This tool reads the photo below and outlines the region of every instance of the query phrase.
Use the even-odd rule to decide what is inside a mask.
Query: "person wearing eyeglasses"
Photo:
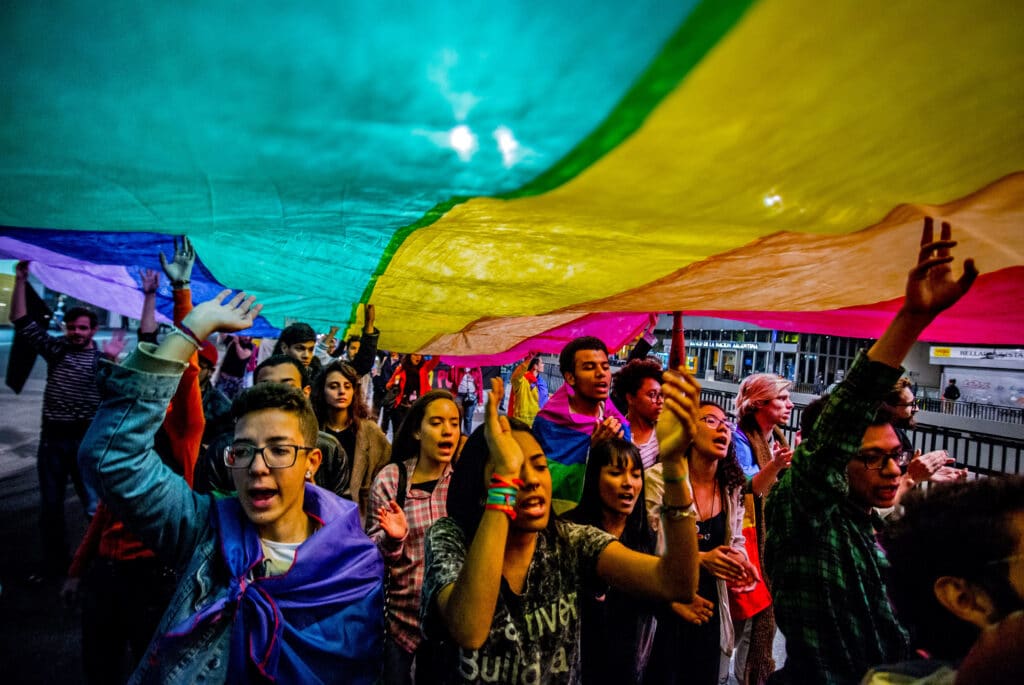
[[[715,685],[727,677],[729,662],[736,640],[727,584],[748,591],[761,581],[760,573],[748,558],[743,530],[745,508],[743,493],[747,480],[736,458],[732,438],[734,427],[721,407],[703,400],[699,406],[694,438],[686,453],[690,485],[695,508],[700,567],[697,594],[691,603],[674,602],[657,617],[657,626],[646,682],[662,684]],[[648,511],[658,511],[662,503],[664,487],[661,463],[647,471],[645,482]],[[660,519],[651,517],[651,526],[660,531]]]
[[[772,675],[771,683],[855,683],[875,664],[900,661],[908,654],[908,635],[891,606],[883,573],[886,563],[875,536],[882,524],[873,508],[893,506],[902,474],[912,457],[902,446],[886,412],[876,411],[902,373],[901,363],[918,337],[939,314],[962,298],[978,275],[972,259],[965,259],[961,278],[953,277],[952,229],[943,222],[940,237],[935,239],[932,218],[925,219],[915,266],[908,273],[903,304],[886,330],[866,353],[860,353],[845,378],[829,396],[813,426],[796,450],[790,468],[783,472],[765,504],[767,530],[765,570],[770,583],[778,625],[786,640],[787,659],[784,668]]]
[[[624,411],[631,428],[631,440],[639,449],[645,470],[650,469],[658,462],[659,451],[655,427],[663,408],[664,399],[661,388],[662,372],[661,365],[656,361],[644,358],[631,360],[612,377],[611,397],[620,411]]]
[[[156,455],[153,441],[188,360],[210,334],[248,329],[262,308],[251,297],[226,291],[194,308],[158,346],[144,343],[121,365],[106,367],[100,377],[104,398],[80,449],[83,462],[97,473],[107,507],[180,575],[177,589],[131,682],[147,683],[244,682],[323,682],[374,683],[379,676],[383,628],[383,561],[375,546],[361,531],[357,505],[313,484],[312,479],[321,462],[316,416],[302,390],[277,383],[260,384],[243,392],[233,405],[234,439],[222,455],[238,494],[220,498],[195,492]]]
[[[911,458],[901,482],[896,501],[897,505],[904,494],[921,482],[953,482],[966,479],[968,471],[950,466],[956,461],[944,450],[937,450],[922,454],[914,446],[907,431],[916,427],[914,418],[919,410],[910,380],[904,377],[899,379],[883,400],[883,407],[889,412],[890,420],[900,441],[902,449],[910,454]]]
[[[907,661],[878,666],[862,681],[869,685],[899,682],[945,682],[1024,683],[1024,661],[1020,649],[1024,638],[1024,476],[995,476],[966,483],[944,484],[908,496],[903,516],[885,528],[880,539],[890,561],[885,580],[899,617],[910,630],[911,645],[921,656]]]

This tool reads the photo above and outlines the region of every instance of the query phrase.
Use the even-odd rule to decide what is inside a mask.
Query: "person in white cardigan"
[[[734,647],[735,638],[726,583],[741,587],[749,587],[761,581],[756,569],[748,560],[743,533],[744,504],[742,491],[746,479],[733,451],[731,426],[724,411],[713,403],[701,402],[695,437],[688,451],[689,480],[697,512],[700,573],[697,598],[689,604],[671,603],[671,611],[659,616],[655,643],[647,671],[648,682],[671,683],[681,682],[711,685],[719,681],[719,671],[727,673],[728,661]],[[648,511],[658,511],[664,487],[660,463],[645,471],[645,488]],[[650,523],[656,528],[660,522],[653,516]]]

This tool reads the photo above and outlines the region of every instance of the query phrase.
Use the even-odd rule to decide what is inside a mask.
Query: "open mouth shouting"
[[[248,498],[251,505],[255,510],[265,510],[273,506],[279,494],[279,489],[268,487],[251,487],[247,489]]]
[[[548,503],[545,497],[534,494],[518,500],[516,508],[518,517],[531,518],[542,518],[548,514]]]

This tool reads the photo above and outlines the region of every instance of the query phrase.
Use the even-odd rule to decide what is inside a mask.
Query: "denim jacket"
[[[181,573],[181,580],[156,633],[160,635],[195,612],[211,595],[227,593],[227,583],[217,581],[212,562],[217,552],[215,534],[208,522],[214,498],[193,492],[182,478],[173,473],[153,450],[154,439],[186,365],[153,356],[153,345],[144,343],[122,366],[104,365],[99,376],[104,399],[80,448],[81,467],[97,471],[104,503],[151,549]],[[172,659],[156,654],[153,642],[129,682],[189,683],[209,681],[222,682],[226,679],[230,632],[225,624],[197,635]]]
[[[144,543],[180,572],[180,583],[144,656],[130,683],[175,683],[226,682],[231,648],[231,621],[210,622],[178,636],[167,634],[201,609],[229,595],[230,574],[221,556],[220,545],[210,519],[216,504],[212,495],[193,492],[183,480],[164,465],[151,446],[185,365],[153,356],[154,346],[145,343],[121,366],[106,366],[100,373],[104,399],[79,453],[83,466],[98,472],[104,502]]]

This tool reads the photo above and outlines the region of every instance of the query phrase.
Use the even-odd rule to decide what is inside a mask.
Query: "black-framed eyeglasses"
[[[703,422],[712,430],[718,430],[723,425],[732,430],[734,424],[729,418],[719,418],[711,414],[707,415],[703,416],[698,419]]]
[[[909,464],[913,457],[913,452],[903,450],[899,450],[890,453],[878,452],[860,452],[857,456],[863,463],[867,470],[881,470],[887,467],[889,460],[895,461],[901,472],[905,472]]]
[[[223,458],[225,465],[230,468],[239,469],[249,468],[253,462],[257,454],[261,455],[267,467],[271,469],[279,469],[288,468],[294,465],[297,459],[297,455],[300,450],[311,450],[316,448],[291,444],[273,444],[258,448],[253,445],[242,443],[225,447]]]
[[[662,392],[658,391],[651,391],[644,394],[652,403],[663,402],[664,398]]]

